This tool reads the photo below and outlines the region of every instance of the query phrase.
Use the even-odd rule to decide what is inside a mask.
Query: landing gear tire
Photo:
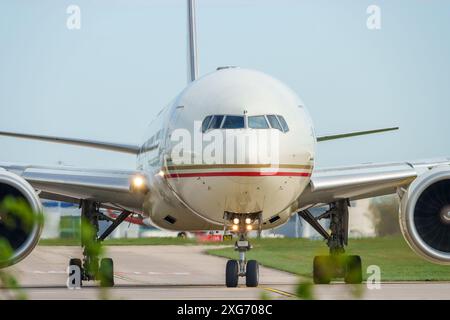
[[[360,256],[354,255],[349,255],[351,256],[347,256],[346,261],[344,281],[348,284],[360,284],[362,281],[362,265]]]
[[[249,287],[257,287],[259,283],[259,265],[257,261],[255,260],[250,260],[247,262],[246,269],[246,286]]]
[[[239,265],[237,261],[235,260],[228,260],[226,267],[226,286],[229,287],[237,287],[238,283],[239,275]]]
[[[69,266],[74,266],[78,267],[79,271],[78,275],[79,279],[77,279],[79,282],[81,288],[82,284],[83,276],[82,263],[81,259],[75,258],[73,258],[69,260]]]
[[[100,283],[101,287],[113,287],[114,285],[114,269],[113,260],[110,258],[103,258],[101,261],[99,269],[99,275]]]
[[[362,265],[360,256],[353,255],[347,256],[343,255],[335,256],[331,255],[329,256],[317,256],[314,258],[313,269],[313,278],[315,284],[329,284],[332,278],[337,277],[343,277],[346,284],[360,284],[362,281]]]
[[[313,269],[313,280],[315,284],[329,284],[334,273],[333,271],[334,267],[330,256],[316,256],[315,258],[314,256]]]

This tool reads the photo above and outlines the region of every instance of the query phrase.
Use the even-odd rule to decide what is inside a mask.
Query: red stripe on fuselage
[[[292,176],[309,177],[312,173],[304,172],[205,172],[201,173],[180,173],[166,174],[166,178],[178,178],[201,177],[210,177],[237,176],[249,177],[272,176]]]

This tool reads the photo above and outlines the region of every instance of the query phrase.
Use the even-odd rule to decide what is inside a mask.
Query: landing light
[[[134,177],[132,183],[134,188],[138,189],[142,188],[143,184],[144,186],[144,181],[143,177],[139,176],[135,176],[137,177]]]
[[[239,227],[237,227],[239,226],[235,224],[232,226],[232,230],[235,231],[237,231]]]
[[[247,231],[251,231],[253,229],[252,226],[253,225],[247,225],[246,227]]]
[[[238,218],[234,218],[233,221],[233,223],[236,225],[240,223],[238,222],[240,222]]]
[[[130,188],[131,191],[136,192],[144,193],[148,192],[148,187],[146,181],[144,177],[139,175],[137,175],[133,177],[131,181]]]
[[[252,221],[251,218],[247,218],[246,217],[245,222],[247,225],[251,224]]]

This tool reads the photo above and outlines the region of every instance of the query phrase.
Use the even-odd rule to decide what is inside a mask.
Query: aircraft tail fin
[[[196,9],[195,0],[187,0],[187,53],[188,83],[196,80],[198,76],[197,50],[197,44],[196,21]]]

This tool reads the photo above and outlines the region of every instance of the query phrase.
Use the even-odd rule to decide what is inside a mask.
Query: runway
[[[38,246],[31,255],[17,265],[6,269],[16,276],[28,299],[97,299],[101,298],[120,299],[180,299],[185,300],[208,299],[241,300],[260,299],[264,296],[273,299],[294,299],[297,284],[301,281],[297,276],[264,267],[260,268],[260,286],[256,288],[246,288],[243,279],[239,288],[225,288],[224,281],[225,259],[204,254],[205,246],[107,246],[108,255],[114,259],[115,267],[115,287],[107,290],[100,290],[95,282],[84,282],[82,289],[67,289],[66,284],[66,269],[70,257],[81,257],[81,250],[76,247],[50,246]],[[356,287],[338,283],[313,287],[313,298],[319,299],[450,299],[450,282],[405,282],[401,283],[382,283],[380,289],[369,290],[365,284]],[[12,291],[1,289],[0,295],[6,295]]]

